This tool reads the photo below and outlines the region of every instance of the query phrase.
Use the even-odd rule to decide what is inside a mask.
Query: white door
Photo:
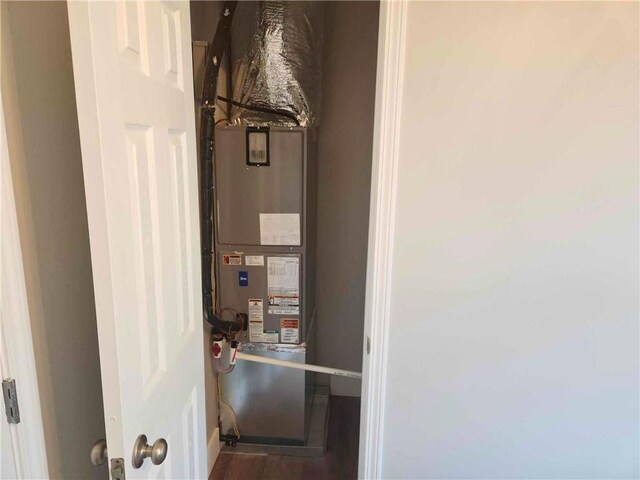
[[[188,479],[206,477],[205,407],[202,337],[197,175],[189,9],[189,2],[69,2],[68,6],[96,302],[108,453],[110,460],[123,458],[127,479],[154,478]],[[154,465],[148,457],[138,470],[132,466],[132,454],[137,437],[144,433],[150,446],[161,437],[168,443],[168,455],[162,464]]]

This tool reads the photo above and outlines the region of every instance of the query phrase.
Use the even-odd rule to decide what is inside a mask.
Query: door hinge
[[[110,472],[112,480],[126,480],[125,476],[124,459],[122,458],[111,458],[111,465]]]
[[[14,379],[7,379],[2,381],[2,385],[5,408],[8,423],[12,424],[16,424],[20,423],[20,417],[16,387],[16,383]]]

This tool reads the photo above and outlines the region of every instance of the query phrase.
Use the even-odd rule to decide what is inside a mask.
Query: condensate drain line
[[[293,362],[249,354],[238,351],[235,359],[237,359],[272,365],[309,371],[351,378],[362,379],[362,373],[358,372],[328,367],[319,366],[310,364],[300,363]]]

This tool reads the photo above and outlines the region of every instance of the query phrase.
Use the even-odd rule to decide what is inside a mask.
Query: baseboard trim
[[[207,462],[209,475],[211,474],[217,458],[220,451],[219,428],[216,428],[213,433],[210,437],[208,441],[207,448]]]
[[[349,378],[345,377],[333,376],[330,381],[330,387],[331,395],[338,396],[360,397],[362,388],[361,380]]]

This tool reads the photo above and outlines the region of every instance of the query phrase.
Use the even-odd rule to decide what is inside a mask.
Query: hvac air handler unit
[[[234,451],[276,453],[307,456],[324,454],[328,413],[328,388],[315,386],[315,372],[357,377],[361,374],[314,365],[316,197],[315,132],[320,94],[321,2],[224,2],[223,12],[211,44],[194,44],[195,74],[202,84],[199,106],[202,257],[204,318],[212,327],[212,356],[218,374],[221,438]],[[219,82],[219,76],[226,76],[226,82]]]
[[[240,337],[239,350],[247,353],[301,363],[309,362],[313,339],[310,332],[314,306],[315,168],[309,150],[309,129],[300,127],[267,127],[226,126],[216,128],[214,174],[216,278],[217,299],[222,312],[247,312],[249,326]],[[250,362],[238,362],[233,373],[222,377],[225,400],[234,408],[242,433],[241,442],[303,446],[305,442],[310,413],[309,408],[313,393],[313,372]]]

